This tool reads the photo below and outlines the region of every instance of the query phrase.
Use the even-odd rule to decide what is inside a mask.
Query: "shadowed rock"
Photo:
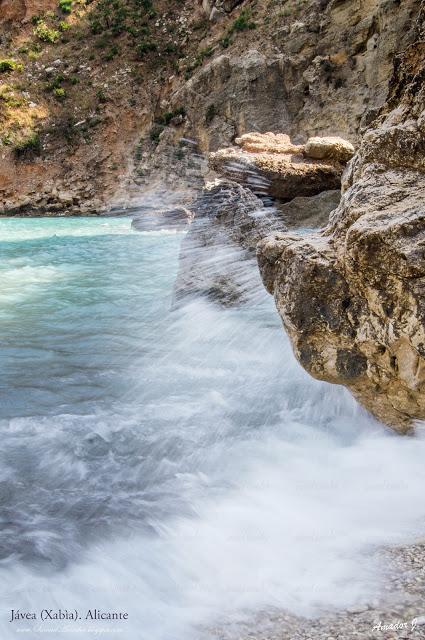
[[[312,228],[325,226],[329,220],[329,215],[339,204],[341,196],[340,190],[331,190],[329,191],[324,191],[314,196],[308,197],[296,197],[289,202],[281,204],[276,203],[275,205],[279,211],[286,225],[290,228],[296,228],[303,227]]]

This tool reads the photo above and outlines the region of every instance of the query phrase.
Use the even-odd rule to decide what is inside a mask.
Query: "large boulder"
[[[423,10],[416,26],[418,44],[409,47],[396,62],[387,105],[380,117],[364,136],[361,146],[344,178],[342,199],[325,230],[300,237],[285,233],[272,236],[258,243],[258,260],[265,287],[274,295],[277,307],[301,364],[315,377],[347,386],[359,401],[379,419],[401,432],[410,431],[417,421],[425,420],[425,164],[423,151],[425,147],[425,55]]]
[[[308,140],[304,147],[304,152],[306,156],[315,159],[322,160],[326,159],[333,160],[342,164],[347,163],[353,156],[355,151],[353,145],[349,142],[339,137],[313,137],[308,139]]]

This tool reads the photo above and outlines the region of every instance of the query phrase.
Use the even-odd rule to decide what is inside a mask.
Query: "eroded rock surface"
[[[249,188],[258,195],[267,195],[284,202],[300,196],[313,196],[323,191],[339,189],[342,172],[347,161],[354,153],[354,146],[340,138],[311,138],[305,145],[293,145],[288,135],[271,133],[261,134],[249,133],[235,140],[239,147],[224,148],[210,154],[209,163],[211,168],[227,178],[234,180]]]
[[[308,197],[300,196],[293,199],[289,202],[275,205],[288,228],[293,229],[302,227],[309,228],[317,228],[324,227],[328,223],[330,214],[339,204],[341,198],[341,194],[340,190],[326,190],[314,196]]]
[[[103,20],[97,9],[106,3],[72,3],[71,15],[61,13],[57,0],[0,0],[1,57],[16,59],[20,68],[1,77],[10,88],[0,99],[2,115],[0,123],[0,213],[14,215],[93,214],[119,208],[139,207],[147,191],[163,193],[166,188],[196,194],[202,183],[206,166],[200,156],[231,144],[234,139],[250,131],[286,131],[295,143],[305,142],[308,137],[338,135],[357,145],[360,133],[383,105],[394,56],[412,41],[409,28],[417,13],[419,0],[306,1],[281,3],[273,0],[195,0],[159,0],[154,4],[159,20],[149,20],[148,51],[138,51],[136,16],[129,10],[130,0],[112,4],[104,28],[106,50],[91,26],[93,15]],[[67,21],[69,28],[55,43],[44,43],[35,33],[32,18],[40,14],[51,29]],[[113,32],[114,14],[121,12],[126,27]],[[25,141],[30,143],[29,153],[15,153]],[[84,56],[76,56],[76,42],[84,43]],[[190,148],[190,142],[196,142],[199,158]],[[57,88],[64,89],[66,95],[54,94]]]
[[[338,138],[328,139],[323,143],[326,151],[324,160],[313,160],[306,157],[303,145],[294,145],[287,134],[261,133],[252,132],[236,140],[238,147],[219,151],[210,155],[210,165],[222,176],[207,184],[201,195],[191,207],[194,219],[181,250],[179,272],[176,284],[176,300],[180,301],[194,294],[203,294],[223,304],[236,304],[251,299],[258,289],[258,279],[251,266],[258,242],[272,232],[285,230],[289,227],[317,226],[328,221],[330,211],[338,205],[340,191],[331,189],[338,185],[344,164],[335,158],[335,149],[350,148],[350,144]],[[298,196],[283,205],[275,198],[277,192],[287,201],[292,193]],[[270,195],[274,198],[274,207],[263,205]],[[234,164],[233,157],[239,158]]]
[[[425,164],[425,93],[423,81],[425,75],[424,10],[423,6],[418,21],[413,25],[418,41],[409,47],[396,61],[387,104],[379,118],[366,134],[344,178],[342,199],[326,230],[301,237],[284,233],[261,241],[258,248],[258,259],[265,286],[273,296],[300,363],[315,377],[347,386],[362,404],[377,417],[401,432],[409,431],[416,421],[425,419]]]

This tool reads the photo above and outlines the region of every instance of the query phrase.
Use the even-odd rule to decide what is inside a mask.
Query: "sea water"
[[[412,540],[424,531],[425,440],[395,436],[367,415],[344,389],[311,379],[296,362],[270,296],[261,291],[252,303],[228,309],[199,298],[176,310],[171,303],[183,233],[136,233],[128,218],[0,219],[0,637],[4,640],[20,637],[32,639],[49,630],[53,637],[90,638],[101,633],[131,640],[187,640],[213,637],[213,628],[225,627],[273,607],[308,616],[369,601],[380,593],[383,571],[372,555],[379,546]],[[77,619],[39,620],[43,610],[77,615]],[[121,621],[93,620],[93,612],[127,614]],[[12,610],[37,616],[9,622]],[[256,264],[246,264],[257,287]]]

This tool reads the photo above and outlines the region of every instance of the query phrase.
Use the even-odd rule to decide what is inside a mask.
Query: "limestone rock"
[[[302,227],[309,228],[317,228],[325,226],[329,220],[329,215],[339,204],[341,196],[340,190],[332,190],[328,191],[324,191],[314,196],[308,197],[296,197],[292,200],[286,203],[280,204],[274,203],[279,211],[285,224],[290,228],[298,228]]]
[[[265,133],[251,132],[242,135],[234,141],[243,151],[250,152],[282,153],[283,154],[297,154],[303,151],[303,145],[296,145],[292,143],[290,137],[286,134],[269,132]]]
[[[216,20],[218,15],[223,15],[223,12],[230,13],[235,8],[239,5],[242,4],[243,0],[202,0],[201,4],[204,12],[212,21]]]
[[[308,140],[304,148],[304,154],[308,157],[321,160],[326,159],[333,160],[345,164],[351,159],[355,151],[354,146],[349,142],[339,137],[313,137]]]
[[[393,61],[412,39],[411,25],[418,10],[419,0],[368,0],[353,2],[314,0],[296,3],[296,12],[286,16],[267,0],[259,0],[251,14],[257,28],[232,33],[228,48],[221,48],[241,8],[252,9],[251,3],[234,0],[202,0],[179,2],[173,0],[158,9],[160,19],[152,23],[152,39],[160,43],[166,29],[183,57],[176,56],[180,73],[171,72],[169,56],[162,56],[142,74],[134,64],[134,47],[124,38],[120,57],[105,65],[102,55],[76,66],[83,82],[67,92],[67,107],[37,98],[43,95],[45,80],[39,64],[53,69],[56,59],[61,59],[69,72],[75,63],[66,41],[46,48],[41,60],[25,65],[19,80],[30,102],[39,104],[37,111],[26,115],[39,118],[42,152],[37,161],[14,163],[12,145],[4,144],[0,151],[0,211],[18,212],[16,201],[22,194],[33,199],[25,213],[44,214],[44,199],[36,200],[33,194],[42,192],[45,182],[61,184],[66,178],[65,190],[72,190],[81,204],[87,200],[84,183],[90,182],[104,210],[125,201],[129,206],[138,205],[141,193],[152,188],[163,191],[163,184],[170,188],[191,190],[196,172],[203,178],[204,160],[193,166],[193,156],[181,145],[196,140],[200,155],[231,145],[234,139],[250,131],[280,131],[288,133],[296,144],[312,136],[338,135],[357,143],[361,129],[376,115],[384,103]],[[58,0],[0,0],[0,19],[5,57],[33,38],[32,16],[58,10]],[[172,119],[168,125],[155,126],[155,120],[182,107],[186,110],[185,118]],[[215,6],[224,19],[209,24],[206,33],[200,28]],[[57,211],[79,214],[82,210],[75,200],[72,206],[57,201]],[[109,100],[93,118],[92,109],[103,91]],[[89,55],[97,40],[94,33],[86,42]],[[72,133],[72,145],[67,143],[68,133]]]
[[[209,155],[209,166],[223,177],[236,181],[249,188],[258,195],[271,197],[283,201],[287,201],[299,196],[313,196],[323,191],[339,189],[343,167],[340,161],[330,157],[325,160],[314,160],[304,156],[304,147],[300,145],[293,145],[287,135],[263,134],[254,133],[243,136],[237,141],[242,148],[233,147],[222,149]]]
[[[424,104],[425,47],[422,42],[425,31],[422,11],[414,28],[421,42],[409,47],[396,62],[387,105],[375,126],[368,131],[344,178],[342,199],[326,230],[301,237],[288,234],[274,235],[258,243],[258,259],[265,286],[272,294],[301,364],[315,377],[347,386],[359,401],[378,418],[402,433],[408,431],[419,421],[425,420],[425,170],[423,150],[425,146]]]
[[[239,5],[241,5],[243,1],[244,0],[222,0],[222,2],[221,3],[226,12],[230,12]]]

